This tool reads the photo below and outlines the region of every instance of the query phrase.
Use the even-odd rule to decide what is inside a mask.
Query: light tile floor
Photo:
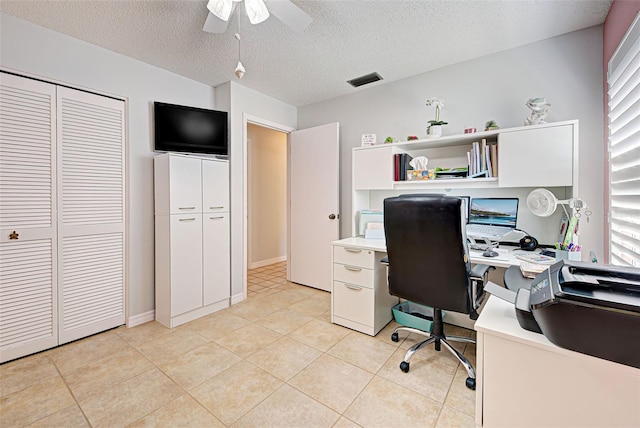
[[[0,366],[0,426],[74,427],[91,426],[118,427],[181,426],[204,427],[357,427],[474,427],[475,393],[465,387],[466,372],[448,352],[436,352],[431,345],[412,356],[410,373],[402,373],[398,367],[406,349],[418,339],[401,335],[399,344],[389,340],[394,321],[374,338],[330,323],[330,293],[286,282],[286,263],[279,263],[249,271],[247,301],[173,329],[151,322],[130,329],[122,327]],[[475,345],[455,344],[475,365]],[[447,334],[470,336],[472,331],[447,325]]]

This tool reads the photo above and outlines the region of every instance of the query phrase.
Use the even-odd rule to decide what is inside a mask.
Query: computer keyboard
[[[512,229],[500,226],[483,225],[473,224],[468,224],[466,228],[467,235],[474,237],[479,237],[500,238],[511,232]]]

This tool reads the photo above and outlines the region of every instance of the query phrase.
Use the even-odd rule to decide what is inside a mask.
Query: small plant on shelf
[[[388,136],[384,141],[384,143],[393,143],[394,141],[394,139],[392,137]]]
[[[499,129],[499,127],[495,121],[494,120],[490,120],[486,122],[485,127],[485,131],[487,131]]]
[[[435,120],[428,121],[429,125],[427,129],[427,134],[434,136],[442,136],[442,125],[446,125],[449,123],[444,121],[440,120],[440,111],[444,106],[444,101],[434,97],[427,100],[426,105],[429,106],[436,106],[436,115]]]
[[[407,141],[418,140],[418,137],[414,135],[411,135],[407,137]]]

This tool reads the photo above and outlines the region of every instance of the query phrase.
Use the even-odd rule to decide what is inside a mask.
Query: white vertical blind
[[[610,239],[609,250],[611,264],[625,266],[640,267],[640,32],[639,13],[609,62],[607,78],[608,83],[609,129],[608,149],[609,159],[609,203]]]

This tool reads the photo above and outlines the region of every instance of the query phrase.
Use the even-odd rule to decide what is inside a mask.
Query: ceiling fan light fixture
[[[216,16],[224,21],[228,21],[233,8],[233,0],[209,0],[207,5],[207,9]]]
[[[246,70],[240,61],[239,60],[235,70],[235,74],[238,79],[242,79],[242,77],[246,74]]]
[[[247,14],[252,25],[253,24],[258,24],[266,20],[270,16],[265,4],[263,0],[244,0]]]

